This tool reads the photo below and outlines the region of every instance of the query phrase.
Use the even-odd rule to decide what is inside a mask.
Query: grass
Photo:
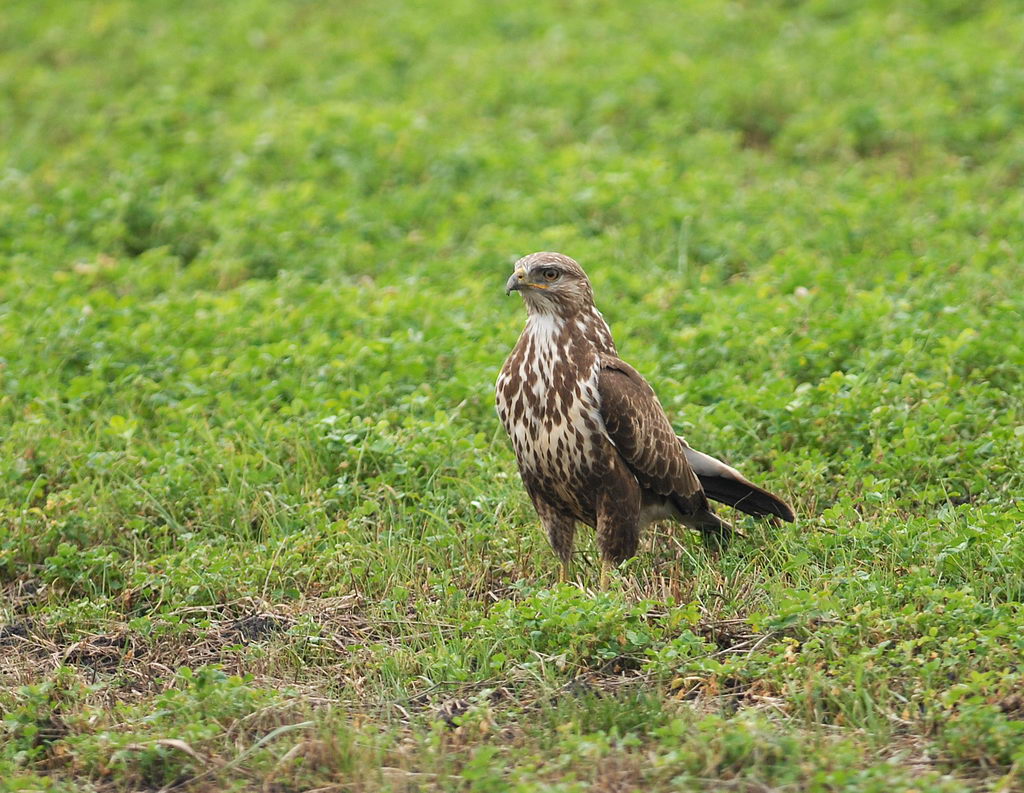
[[[778,2],[346,3],[244,1],[236,3],[7,3],[0,28],[0,790],[624,791],[628,790],[1009,791],[1024,786],[1024,407],[1024,191],[1024,21],[1015,2]],[[493,410],[492,382],[523,321],[522,305],[502,293],[513,260],[538,248],[568,252],[587,268],[623,355],[650,378],[681,433],[793,501],[801,519],[782,528],[741,520],[747,538],[715,560],[685,531],[654,531],[608,591],[598,594],[595,546],[584,532],[575,585],[561,585]]]

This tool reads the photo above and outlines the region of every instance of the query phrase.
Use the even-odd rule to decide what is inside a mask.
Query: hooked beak
[[[506,283],[506,295],[509,295],[513,291],[521,291],[526,285],[525,279],[526,277],[526,271],[520,267],[510,276]]]

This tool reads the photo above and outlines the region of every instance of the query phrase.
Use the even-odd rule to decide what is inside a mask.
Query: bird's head
[[[569,317],[593,305],[593,292],[587,275],[576,261],[565,255],[553,252],[536,252],[517,260],[513,273],[506,283],[506,294],[516,291],[521,292],[529,314],[552,314]]]

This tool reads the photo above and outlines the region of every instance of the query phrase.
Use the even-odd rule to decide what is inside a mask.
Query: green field
[[[0,791],[600,791],[1008,791],[1024,789],[1024,17],[1015,0],[520,2],[71,2],[13,0],[0,16]],[[623,356],[650,379],[680,433],[794,503],[799,521],[776,528],[723,509],[746,535],[715,559],[688,530],[663,525],[602,592],[592,531],[581,533],[573,584],[562,585],[493,408],[493,382],[525,319],[521,300],[502,289],[518,256],[545,248],[570,254],[587,269]]]

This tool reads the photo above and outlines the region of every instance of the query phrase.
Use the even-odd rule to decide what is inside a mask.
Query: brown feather
[[[603,558],[617,564],[635,553],[642,525],[655,520],[674,519],[701,531],[707,543],[721,548],[733,533],[731,527],[712,512],[699,477],[705,477],[713,494],[743,509],[762,504],[751,493],[772,497],[720,462],[689,448],[673,429],[653,390],[638,372],[619,358],[608,327],[594,303],[589,279],[576,262],[560,253],[540,252],[519,260],[505,290],[521,292],[528,311],[527,325],[500,372],[495,390],[498,414],[511,439],[523,482],[557,555],[567,567],[571,556],[576,521],[595,527]],[[780,509],[769,514],[787,515]]]
[[[690,466],[669,421],[652,388],[634,368],[614,356],[602,355],[599,383],[602,415],[609,437],[642,487],[664,496],[670,496],[684,514],[690,514],[708,506],[699,482]]]

